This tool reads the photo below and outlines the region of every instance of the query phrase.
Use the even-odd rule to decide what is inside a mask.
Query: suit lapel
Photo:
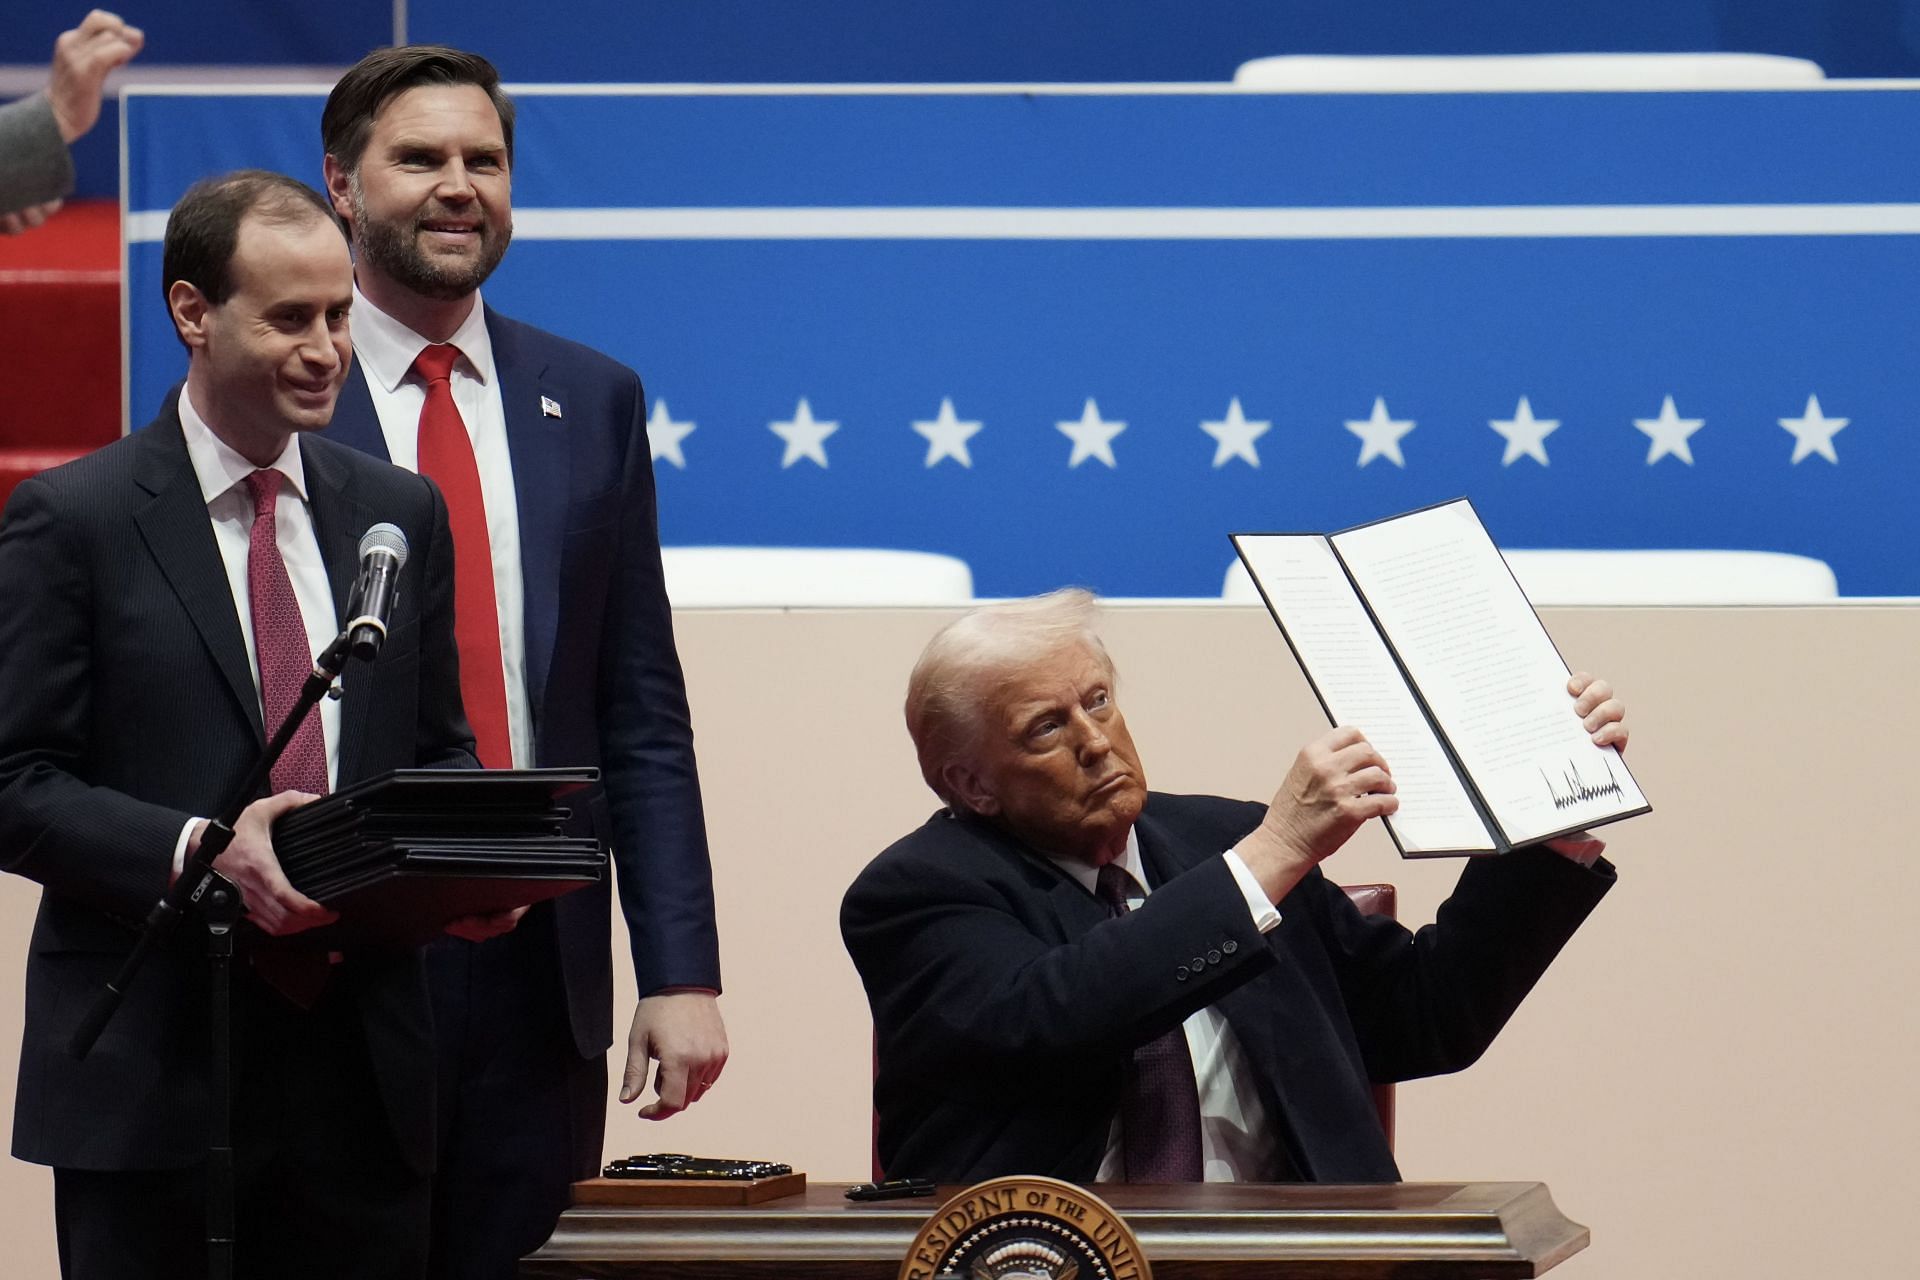
[[[569,394],[551,375],[546,360],[527,346],[520,326],[487,307],[486,318],[500,390],[514,480],[522,566],[523,634],[527,694],[537,734],[557,629],[565,513],[568,507],[571,457],[566,438]],[[548,403],[558,411],[558,417],[545,408]]]
[[[309,508],[333,597],[336,628],[344,623],[352,586],[358,571],[358,542],[367,527],[376,521],[372,513],[348,491],[346,469],[338,458],[302,438],[301,452],[307,483]],[[356,777],[369,714],[367,684],[371,674],[366,663],[349,661],[342,675],[343,694],[337,776],[343,782]]]
[[[146,545],[203,640],[214,663],[261,744],[265,742],[259,702],[231,588],[179,421],[176,390],[168,396],[163,414],[141,432],[134,468],[135,482],[151,498],[135,511],[135,523]]]
[[[949,819],[1024,864],[1028,864],[1050,878],[1045,893],[1046,902],[1058,925],[1061,938],[1071,942],[1110,917],[1106,906],[1067,872],[1047,857],[1015,838],[993,822],[955,811]]]
[[[356,360],[350,367],[347,380],[338,397],[333,418],[325,433],[326,437],[384,461],[392,460],[373,402],[364,371]]]
[[[1106,905],[1060,868],[1044,859],[1040,859],[1059,879],[1049,892],[1050,905],[1059,918],[1064,935],[1069,941],[1082,936],[1098,925],[1111,918]]]
[[[1148,812],[1143,811],[1135,826],[1143,861],[1153,886],[1157,887],[1185,871],[1197,862],[1200,856]]]

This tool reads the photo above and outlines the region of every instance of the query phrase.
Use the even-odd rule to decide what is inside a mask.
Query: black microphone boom
[[[408,545],[404,533],[395,525],[383,522],[369,527],[359,544],[360,569],[349,600],[347,631],[349,648],[354,657],[370,662],[376,657],[386,637],[388,619],[397,596],[399,575],[408,555]]]

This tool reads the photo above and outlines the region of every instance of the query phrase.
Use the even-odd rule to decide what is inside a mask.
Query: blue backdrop
[[[148,32],[142,65],[217,63],[343,67],[393,37],[395,7],[401,7],[409,38],[471,47],[492,57],[511,81],[691,83],[1157,82],[1224,81],[1246,59],[1277,54],[1480,54],[1579,51],[1724,51],[1777,53],[1813,59],[1833,77],[1920,77],[1920,0],[1477,0],[1471,4],[1438,4],[1431,0],[1066,0],[707,0],[406,0],[339,0],[322,7],[226,0],[197,0],[192,4],[120,4],[119,9]],[[29,0],[0,0],[0,63],[45,64],[55,35],[85,10]],[[112,194],[117,125],[111,117],[76,146],[80,195]]]
[[[1133,81],[1225,80],[1244,59],[1282,53],[1469,53],[1724,50],[1789,54],[1818,60],[1835,77],[1920,74],[1920,0],[1477,0],[1469,5],[1416,0],[1051,0],[663,0],[407,0],[403,7],[409,39],[447,42],[485,52],[515,80],[716,82]],[[335,0],[324,6],[233,0],[196,0],[191,4],[120,0],[112,7],[147,32],[147,63],[345,65],[393,36],[395,0]],[[0,0],[0,63],[44,64],[55,36],[85,14],[86,1]]]
[[[478,46],[516,80],[714,82],[1220,81],[1245,59],[1286,53],[1447,54],[1589,51],[1728,51],[1782,53],[1816,60],[1833,76],[1920,75],[1920,3],[1912,0],[1479,0],[1469,3],[1397,0],[994,0],[571,0],[545,5],[506,4],[494,0],[409,0],[409,38]]]
[[[1919,517],[1908,495],[1920,470],[1913,323],[1920,268],[1920,92],[1827,90],[1796,93],[1315,97],[1220,94],[524,95],[516,183],[517,242],[485,294],[499,308],[604,349],[640,369],[655,403],[664,531],[668,542],[902,546],[963,555],[984,595],[1083,583],[1113,595],[1217,594],[1233,529],[1328,529],[1467,493],[1503,545],[1741,547],[1813,554],[1832,563],[1848,595],[1920,594]],[[254,163],[318,180],[317,96],[134,96],[129,100],[130,392],[135,421],[147,419],[184,364],[159,302],[157,238],[166,207],[195,176]]]

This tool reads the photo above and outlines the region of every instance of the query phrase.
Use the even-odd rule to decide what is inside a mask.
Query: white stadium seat
[[[1534,604],[1701,605],[1788,604],[1833,600],[1838,594],[1836,576],[1824,560],[1776,552],[1676,550],[1566,550],[1516,549],[1503,552],[1516,577]]]
[[[1346,56],[1292,55],[1255,59],[1239,66],[1232,83],[1245,90],[1285,92],[1512,92],[1749,89],[1818,83],[1826,79],[1820,65],[1805,59],[1775,55],[1732,53],[1595,53],[1473,56]]]
[[[1744,605],[1812,603],[1838,597],[1836,577],[1827,563],[1811,557],[1760,551],[1511,549],[1502,551],[1516,578],[1534,605]],[[1259,594],[1238,559],[1228,568],[1221,598],[1230,601],[1259,601]]]
[[[662,548],[667,594],[675,607],[737,607],[931,605],[967,604],[974,599],[970,567],[959,558],[933,553],[884,549],[698,546]]]

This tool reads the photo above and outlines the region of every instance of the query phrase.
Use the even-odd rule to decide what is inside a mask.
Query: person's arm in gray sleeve
[[[57,37],[45,92],[0,108],[0,233],[13,234],[36,227],[58,209],[58,201],[74,187],[74,173],[68,146],[93,127],[100,113],[106,76],[135,56],[144,45],[144,33],[109,11],[91,10],[78,26]]]
[[[0,214],[10,214],[62,198],[73,188],[74,172],[68,146],[59,129],[49,98],[42,92],[0,107]]]

